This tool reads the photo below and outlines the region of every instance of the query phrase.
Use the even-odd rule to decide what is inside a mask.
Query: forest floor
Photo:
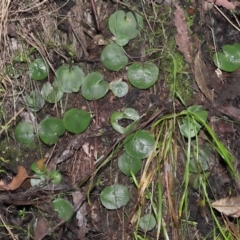
[[[240,174],[239,170],[240,146],[240,94],[238,81],[240,76],[240,41],[239,2],[214,1],[125,0],[99,1],[77,0],[12,1],[2,0],[1,4],[0,23],[0,74],[1,78],[0,133],[0,239],[82,239],[124,239],[154,240],[159,239],[181,240],[186,239],[240,239],[239,210]]]

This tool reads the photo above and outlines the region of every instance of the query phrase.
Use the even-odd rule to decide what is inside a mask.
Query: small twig
[[[91,2],[93,13],[96,26],[96,31],[99,33],[101,31],[99,22],[98,17],[97,9],[96,8],[96,4],[94,0],[91,0]]]
[[[217,8],[219,7],[217,6],[214,4],[213,3],[214,6],[225,19],[237,30],[240,32],[240,28],[239,28],[231,21],[230,20],[220,9],[221,8]]]
[[[0,214],[0,218],[4,226],[7,230],[9,234],[10,234],[12,239],[14,240],[18,240],[18,238],[16,238],[13,234],[11,230],[5,223]]]
[[[0,130],[0,135],[5,131],[7,126],[10,125],[11,122],[16,119],[16,118],[24,109],[25,108],[21,108],[16,115],[13,116],[7,123],[4,127],[2,125],[2,130]]]

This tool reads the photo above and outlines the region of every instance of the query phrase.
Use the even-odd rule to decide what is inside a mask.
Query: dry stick
[[[96,4],[94,0],[91,0],[91,2],[93,13],[96,26],[96,31],[99,32],[101,31],[99,22],[98,17],[97,9],[96,8]]]
[[[7,230],[9,234],[10,234],[12,239],[14,240],[18,240],[18,238],[16,238],[13,234],[11,230],[5,223],[0,214],[0,218],[4,226]]]
[[[97,105],[96,100],[94,100],[95,117],[95,128],[98,129],[99,127],[99,119]],[[94,142],[94,156],[97,161],[97,152],[98,146],[97,141],[97,137],[95,137]]]
[[[214,4],[213,3],[214,6],[220,13],[233,27],[240,32],[240,28],[239,28],[232,22],[231,21],[220,9],[221,8],[219,8]]]
[[[15,121],[15,119],[24,109],[25,108],[21,108],[16,115],[15,115],[9,120],[5,126],[6,129],[6,126],[10,125],[10,124],[14,119]],[[1,132],[0,130],[0,135],[6,130],[5,128],[4,130],[3,126]]]
[[[29,4],[28,8],[22,9],[24,10],[19,10],[14,13],[32,12],[30,11],[32,10],[33,11],[34,8],[38,8],[45,3],[49,1],[50,0],[44,0],[43,2],[37,3],[37,1],[31,4]]]

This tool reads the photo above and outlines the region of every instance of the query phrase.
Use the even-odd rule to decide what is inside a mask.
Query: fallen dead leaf
[[[238,224],[234,224],[236,223],[229,221],[226,217],[226,222],[233,235],[234,235],[236,239],[240,239],[239,237],[240,237],[239,231]]]
[[[240,121],[240,109],[238,108],[232,107],[234,106],[231,106],[227,107],[219,107],[217,108],[218,110],[219,111],[230,118],[236,121]]]
[[[190,64],[194,63],[193,62],[193,58],[192,56],[193,52],[192,43],[191,39],[189,35],[188,28],[186,21],[184,12],[180,7],[178,4],[175,4],[176,9],[174,13],[174,24],[176,28],[177,32],[176,37],[175,35],[176,44],[178,45],[179,51],[183,53],[185,60]]]
[[[231,10],[235,9],[235,5],[231,2],[230,2],[227,0],[208,0],[208,2],[210,2],[219,6],[221,6],[229,10]]]
[[[35,233],[34,240],[41,240],[45,235],[45,234],[48,230],[48,226],[45,219],[42,217],[40,217],[37,221],[36,227],[35,229]]]
[[[12,180],[6,187],[10,189],[8,190],[14,190],[20,187],[22,183],[23,183],[25,179],[29,177],[26,170],[23,166],[19,166],[18,168],[18,172],[16,176],[15,177],[14,176]]]
[[[87,225],[87,219],[86,217],[88,213],[87,212],[87,205],[85,201],[86,197],[80,191],[76,191],[72,193],[74,208],[78,209],[76,213],[76,217],[78,221],[77,225],[78,225],[79,228],[78,233],[78,239],[84,239],[89,230],[88,226]]]
[[[227,216],[228,216],[235,218],[240,217],[240,197],[227,197],[216,201],[211,204],[213,208],[217,209],[218,211]]]
[[[207,99],[210,102],[212,102],[212,97],[206,83],[206,81],[207,77],[208,79],[206,66],[202,59],[201,55],[201,51],[200,48],[195,58],[194,63],[194,70],[195,80],[198,86],[198,87],[203,94]]]

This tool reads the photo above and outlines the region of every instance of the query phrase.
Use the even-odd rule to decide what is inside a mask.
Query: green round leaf
[[[130,108],[126,108],[123,112],[114,112],[111,116],[110,121],[113,128],[118,132],[122,134],[125,134],[129,132],[135,127],[136,127],[139,122],[139,117],[140,119],[138,112],[134,109]],[[121,126],[118,122],[119,120],[123,120],[121,119],[128,119],[133,121],[135,122],[133,122],[127,126],[125,128]]]
[[[31,169],[34,173],[35,171],[35,174],[40,175],[42,175],[46,173],[46,167],[44,164],[44,170],[42,171],[40,170],[36,162],[33,162],[31,165]]]
[[[223,46],[223,52],[219,52],[215,53],[213,58],[215,65],[223,71],[232,72],[236,70],[240,67],[240,44],[237,43],[232,45],[227,45]]]
[[[58,217],[68,222],[70,221],[74,213],[74,210],[72,204],[68,201],[62,198],[58,198],[53,201],[53,203],[52,201],[54,210],[58,212]]]
[[[65,132],[65,128],[62,120],[55,118],[50,117],[45,119],[40,123],[39,130],[39,136],[42,141],[46,144],[51,146],[52,145],[57,142],[60,136]]]
[[[59,101],[62,97],[63,96],[63,92],[58,86],[56,82],[53,82],[52,86],[51,84],[47,82],[47,83],[44,84],[42,88],[41,93],[43,97],[47,102],[51,103],[55,103]]]
[[[20,122],[16,127],[14,133],[16,138],[18,142],[25,144],[28,144],[34,141],[34,130],[33,126],[29,123],[25,122]]]
[[[101,73],[97,72],[93,72],[89,74],[88,74],[84,80],[82,86],[81,92],[83,97],[88,100],[97,100],[105,96],[109,89],[109,84],[108,82],[103,80],[103,76]]]
[[[115,184],[107,187],[101,192],[100,197],[101,202],[107,209],[111,209],[111,210],[120,208],[120,207],[124,206],[128,203],[130,196],[129,192],[126,186],[119,184]]]
[[[68,93],[74,92],[78,92],[82,83],[84,78],[84,74],[82,70],[77,66],[73,66],[63,65],[57,69],[56,72],[56,79],[55,81],[57,82],[58,86],[63,92]]]
[[[131,171],[135,176],[138,173],[141,168],[142,164],[142,163],[141,159],[136,159],[131,157],[125,153],[124,153],[119,157],[118,162],[118,166],[122,173],[123,173],[128,176],[131,176]]]
[[[108,69],[113,71],[117,71],[126,66],[128,62],[128,58],[127,57],[124,53],[122,48],[116,44],[114,43],[107,45],[103,50],[101,54],[101,60],[104,66]]]
[[[185,137],[189,137],[191,138],[196,136],[201,128],[202,128],[202,125],[198,122],[198,118],[203,121],[206,122],[208,115],[206,110],[202,109],[202,106],[198,105],[194,105],[189,107],[188,107],[187,111],[195,115],[193,116],[188,116],[188,115],[184,117],[181,124],[180,125],[180,130],[181,134]]]
[[[36,80],[41,80],[45,79],[48,75],[49,69],[49,67],[45,61],[41,58],[34,60],[29,66],[29,74],[31,78],[31,79]]]
[[[122,46],[124,46],[128,44],[129,40],[129,38],[128,37],[124,35],[121,35],[117,37],[115,41],[116,41],[117,45]]]
[[[141,89],[146,89],[150,87],[155,84],[155,83],[158,79],[159,70],[158,67],[153,63],[149,62],[147,63],[134,63],[128,68],[127,75],[130,82],[134,87]]]
[[[115,37],[116,35],[116,42],[121,46],[125,46],[128,42],[131,39],[135,38],[143,27],[143,20],[141,16],[133,12],[129,12],[125,13],[124,11],[120,10],[115,12],[109,17],[108,24],[111,32]]]
[[[128,155],[134,158],[138,158],[143,159],[149,156],[149,155],[153,149],[155,143],[155,139],[148,131],[142,130],[140,130],[135,133],[129,135],[124,141],[124,148]]]
[[[52,170],[49,172],[49,176],[51,180],[54,184],[59,184],[60,183],[62,179],[62,175],[56,170]]]
[[[200,173],[206,173],[214,164],[214,154],[213,150],[210,145],[206,144],[205,144],[201,146],[192,145],[192,149],[191,152],[189,169],[191,172],[199,174]]]
[[[196,136],[201,128],[201,126],[196,120],[191,118],[192,117],[186,117],[184,118],[183,119],[181,125],[180,123],[180,128],[179,128],[181,133],[183,136],[188,138],[189,137],[191,138]]]
[[[74,133],[81,133],[85,131],[89,125],[91,120],[91,114],[83,110],[79,110],[75,108],[73,108],[71,109],[65,113],[63,119],[64,125],[69,132]]]
[[[46,175],[42,175],[34,174],[32,178],[31,177],[30,182],[31,186],[40,186],[43,182],[44,184],[44,182],[46,179]]]
[[[40,92],[33,90],[35,91],[32,91],[29,95],[28,94],[25,98],[26,103],[28,107],[31,111],[36,112],[43,108],[43,107],[45,103],[45,102]]]
[[[150,231],[155,227],[156,223],[156,221],[153,215],[149,214],[148,214],[144,215],[144,216],[140,218],[139,225],[145,232]]]
[[[194,105],[189,107],[188,106],[187,111],[192,113],[202,120],[202,121],[206,122],[208,115],[207,111],[203,109],[201,105]]]
[[[120,97],[118,98],[125,96],[128,92],[129,88],[127,83],[123,81],[122,80],[121,78],[111,82],[110,84],[110,88],[115,96]]]

